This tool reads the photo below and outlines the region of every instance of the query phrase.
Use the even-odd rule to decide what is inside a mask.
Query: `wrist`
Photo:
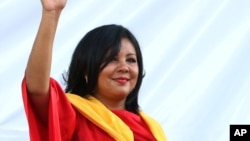
[[[44,18],[45,17],[46,17],[58,19],[60,16],[62,10],[43,10],[42,14]]]

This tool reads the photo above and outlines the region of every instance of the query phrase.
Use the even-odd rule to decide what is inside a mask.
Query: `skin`
[[[49,89],[49,82],[51,69],[52,53],[53,44],[60,15],[66,3],[66,0],[41,0],[42,6],[42,16],[39,28],[30,54],[26,68],[25,76],[27,87],[28,93],[34,109],[41,121],[45,126],[48,124],[48,107],[49,97],[48,93]],[[124,109],[125,105],[125,101],[127,96],[135,86],[138,76],[138,66],[136,58],[136,54],[133,46],[128,39],[122,39],[121,44],[121,50],[114,60],[107,65],[102,71],[98,79],[98,83],[96,89],[95,97],[101,101],[106,106],[111,109]],[[114,80],[121,77],[125,77],[129,79],[126,83],[125,80]]]
[[[106,106],[111,109],[125,109],[125,104],[126,98],[128,95],[134,88],[137,82],[139,69],[138,67],[136,53],[134,47],[130,41],[126,38],[121,39],[121,49],[117,56],[115,56],[114,60],[109,63],[100,73],[98,78],[98,82],[96,90],[95,97],[101,101]]]
[[[41,0],[43,12],[42,10],[42,16],[39,28],[32,49],[26,68],[25,77],[27,85],[27,89],[35,111],[40,111],[36,113],[40,118],[44,125],[47,125],[48,121],[47,122],[48,104],[48,98],[49,82],[51,67],[52,51],[53,43],[58,23],[61,12],[64,7],[66,3],[66,0]]]

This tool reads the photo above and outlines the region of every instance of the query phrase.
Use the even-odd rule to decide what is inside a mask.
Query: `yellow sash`
[[[107,108],[98,100],[92,96],[89,96],[87,100],[77,95],[73,94],[66,94],[66,95],[71,103],[81,114],[103,130],[107,133],[113,138],[118,141],[132,141],[134,140],[133,133],[127,125],[117,116],[113,113]],[[166,141],[166,138],[164,133],[160,125],[153,119],[142,112],[139,112],[140,115],[149,127],[151,131],[155,138],[159,141]]]

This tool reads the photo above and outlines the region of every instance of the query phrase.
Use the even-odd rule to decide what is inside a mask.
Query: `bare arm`
[[[65,5],[66,0],[42,0],[43,10],[42,17],[37,35],[35,40],[33,46],[28,62],[26,69],[26,73],[25,77],[26,77],[27,88],[29,93],[29,96],[36,111],[40,112],[36,112],[43,122],[47,122],[48,106],[48,97],[49,83],[51,64],[53,43],[61,11]]]

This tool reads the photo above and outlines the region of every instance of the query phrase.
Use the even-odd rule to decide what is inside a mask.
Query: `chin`
[[[126,98],[129,94],[131,92],[127,91],[117,91],[115,94],[117,97]]]

